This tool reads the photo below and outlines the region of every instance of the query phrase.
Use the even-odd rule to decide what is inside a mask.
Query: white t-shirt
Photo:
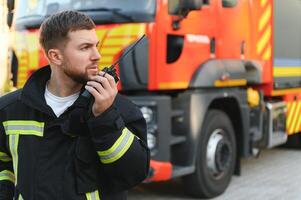
[[[47,105],[49,105],[52,109],[56,116],[58,117],[69,107],[75,102],[78,97],[80,92],[78,92],[69,96],[65,97],[60,97],[53,95],[48,89],[46,84],[46,87],[44,95]]]

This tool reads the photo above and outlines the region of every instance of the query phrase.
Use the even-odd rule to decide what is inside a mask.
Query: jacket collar
[[[48,65],[39,69],[33,73],[25,84],[22,91],[20,98],[25,104],[49,115],[54,116],[56,116],[55,115],[52,110],[47,104],[44,95],[47,81],[50,79],[51,71],[51,69],[49,65]],[[75,102],[72,107],[80,107],[87,108],[87,103],[85,99],[83,98],[78,98]],[[83,86],[82,91],[84,88]]]
[[[54,115],[53,111],[52,110],[46,103],[46,101],[44,95],[46,84],[49,79],[51,74],[51,70],[49,65],[46,66],[41,68],[34,72],[27,81],[24,86],[20,97],[23,102],[29,106],[41,111],[50,115]]]

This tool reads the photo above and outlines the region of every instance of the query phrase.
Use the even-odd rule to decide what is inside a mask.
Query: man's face
[[[63,73],[76,82],[83,84],[93,76],[97,75],[99,71],[98,66],[100,55],[97,48],[99,41],[97,37],[95,29],[90,30],[81,30],[70,32],[68,34],[68,40],[66,43],[65,47],[63,47],[62,54],[63,57],[62,68]]]

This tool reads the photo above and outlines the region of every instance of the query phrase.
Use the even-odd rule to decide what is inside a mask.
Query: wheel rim
[[[207,148],[206,156],[207,162],[207,166],[212,177],[216,179],[218,179],[223,176],[226,171],[230,168],[231,161],[232,161],[231,157],[232,151],[231,145],[229,141],[225,135],[225,131],[221,129],[217,129],[215,130],[214,130],[210,137],[208,141]]]

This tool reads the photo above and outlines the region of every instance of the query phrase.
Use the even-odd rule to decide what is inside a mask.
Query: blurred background
[[[8,55],[9,35],[9,27],[8,29],[6,18],[7,20],[7,7],[6,0],[1,0],[0,3],[0,47],[1,45],[0,52],[0,62],[1,66],[0,67],[0,94],[2,94],[5,92],[9,91],[9,87],[8,63]]]
[[[39,28],[43,20],[53,13],[68,9],[78,10],[90,16],[97,25],[96,31],[101,43],[99,50],[102,56],[99,66],[100,70],[111,65],[133,47],[132,51],[115,66],[120,77],[119,91],[130,98],[141,110],[148,125],[147,138],[151,154],[150,173],[146,181],[129,192],[129,199],[134,200],[143,199],[162,200],[166,199],[179,200],[202,199],[232,200],[259,199],[282,199],[299,200],[301,193],[301,156],[300,152],[301,138],[301,0],[102,0],[0,0],[0,95],[21,88],[33,71],[48,64],[38,43]],[[132,44],[144,35],[147,35],[137,46]]]

